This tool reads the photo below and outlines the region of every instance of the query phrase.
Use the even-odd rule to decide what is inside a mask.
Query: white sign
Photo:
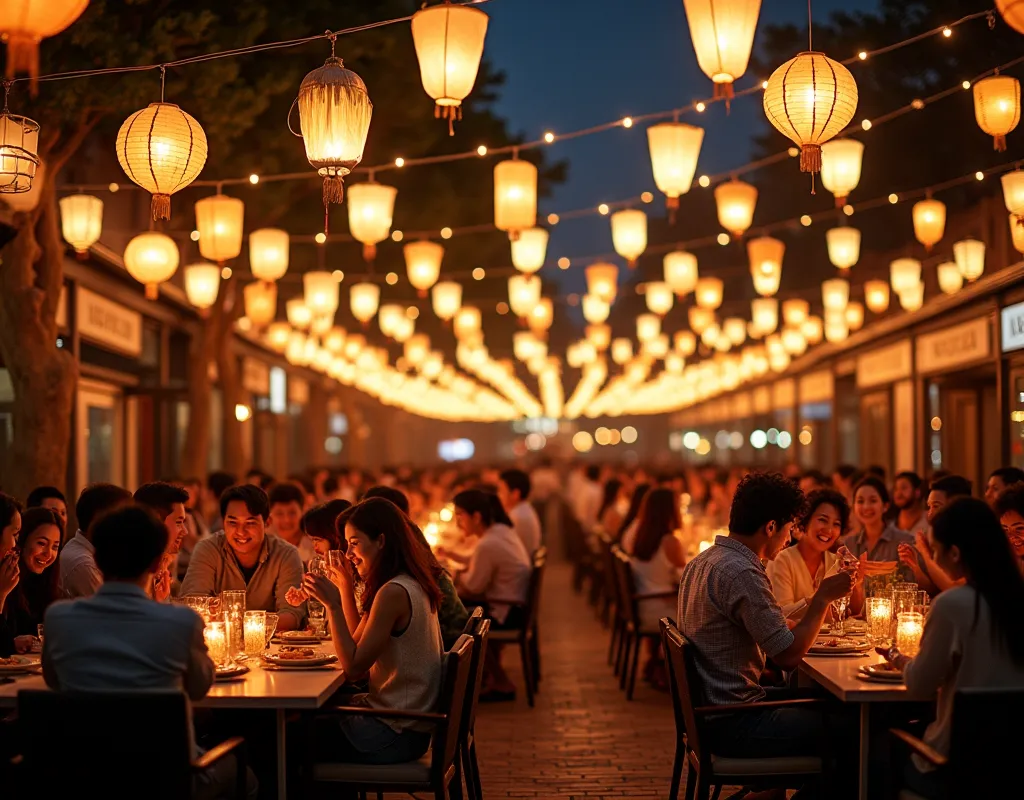
[[[1024,348],[1024,303],[1018,303],[1001,310],[1002,352],[1008,352]]]
[[[832,399],[834,392],[834,384],[832,372],[825,370],[801,376],[799,380],[799,403],[810,403],[826,401]]]
[[[987,358],[991,351],[989,318],[982,317],[969,322],[956,325],[934,333],[918,336],[916,346],[917,371],[921,373],[935,372]]]
[[[79,336],[104,346],[136,357],[140,355],[142,350],[142,315],[97,294],[78,286],[75,291],[76,305],[75,320]]]
[[[267,365],[255,359],[247,357],[242,361],[242,377],[241,382],[244,389],[258,396],[264,397],[270,395],[270,371]]]
[[[887,347],[875,350],[859,357],[857,361],[856,382],[858,387],[868,387],[893,382],[911,375],[912,355],[911,343],[908,339]]]

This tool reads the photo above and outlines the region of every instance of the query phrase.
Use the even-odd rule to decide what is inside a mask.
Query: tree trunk
[[[233,324],[241,315],[242,304],[235,290],[235,278],[231,278],[228,282],[226,302],[222,311],[222,324],[220,328],[220,339],[216,347],[219,380],[221,388],[222,410],[222,430],[224,454],[224,469],[236,475],[241,479],[248,467],[242,442],[242,423],[236,418],[236,406],[242,402],[238,357],[234,351],[232,330]]]

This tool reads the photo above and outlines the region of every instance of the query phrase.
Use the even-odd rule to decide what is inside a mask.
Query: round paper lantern
[[[259,328],[269,324],[274,320],[277,312],[277,287],[275,283],[256,281],[245,286],[243,290],[243,298],[245,314],[255,327]]]
[[[362,160],[373,108],[365,84],[357,74],[345,68],[342,60],[334,56],[332,42],[332,54],[321,67],[309,72],[301,82],[296,102],[299,110],[299,123],[308,161],[323,179],[323,205],[342,202],[344,189],[343,180]]]
[[[826,241],[829,258],[832,264],[840,270],[846,270],[855,265],[859,259],[861,240],[861,234],[858,229],[847,226],[840,226],[826,231]]]
[[[444,253],[444,247],[434,242],[424,240],[407,243],[403,248],[407,269],[407,274],[411,285],[418,290],[420,296],[425,297],[428,290],[437,282]]]
[[[1015,249],[1019,252],[1024,253],[1024,226],[1019,218],[1012,214],[1009,219],[1010,223],[1012,242]]]
[[[1020,33],[1024,33],[1024,2],[1021,0],[996,0],[995,5],[1000,14],[1006,23],[1012,28]]]
[[[583,315],[587,322],[591,324],[600,324],[605,322],[609,316],[610,310],[609,304],[601,298],[595,295],[587,294],[582,297],[582,309]]]
[[[636,319],[636,328],[638,341],[645,342],[655,338],[661,333],[661,318],[654,314],[647,313],[638,315]]]
[[[750,55],[760,7],[760,0],[684,0],[684,6],[699,67],[715,84],[715,97],[733,97],[733,82],[744,74],[746,70]]]
[[[759,335],[764,336],[773,333],[778,326],[778,301],[773,298],[758,298],[751,301],[751,317],[753,324]]]
[[[958,266],[955,262],[944,262],[937,265],[937,276],[940,289],[944,294],[955,294],[960,291],[963,285],[964,278]]]
[[[695,289],[698,278],[698,263],[695,255],[685,251],[675,251],[667,254],[663,260],[664,281],[671,287],[673,292],[681,298]]]
[[[467,338],[471,338],[480,333],[482,326],[482,319],[480,309],[472,306],[461,306],[458,311],[454,319],[453,328],[454,334],[460,341]]]
[[[1024,222],[1024,171],[1018,170],[1006,173],[1001,178],[1004,200],[1007,210]]]
[[[889,284],[881,280],[867,280],[864,285],[865,303],[869,310],[877,314],[885,312],[889,307],[890,291]]]
[[[611,355],[613,362],[619,365],[623,365],[629,362],[633,357],[633,348],[631,340],[627,338],[615,338],[611,344]]]
[[[751,226],[758,193],[757,189],[752,185],[735,179],[718,185],[714,191],[718,219],[721,226],[735,236],[739,237]]]
[[[314,316],[333,315],[339,304],[339,285],[331,272],[323,271],[311,271],[303,274],[304,303]]]
[[[27,73],[32,79],[33,94],[35,93],[36,79],[39,73],[39,44],[43,38],[51,37],[63,31],[80,16],[88,5],[89,0],[10,0],[0,5],[0,30],[7,45],[6,77],[10,79],[21,73]]]
[[[585,270],[585,276],[588,294],[599,298],[608,304],[614,303],[617,293],[617,287],[618,267],[608,263],[600,262],[589,265]]]
[[[221,277],[221,268],[215,265],[206,263],[190,264],[184,268],[184,280],[186,296],[191,304],[201,311],[207,310],[216,303]]]
[[[533,308],[539,302],[541,295],[542,283],[539,277],[534,275],[520,275],[511,276],[508,281],[509,293],[509,304],[512,311],[516,316],[525,319]]]
[[[516,158],[499,162],[494,169],[494,200],[495,228],[508,232],[510,240],[518,239],[521,231],[536,226],[537,192],[537,169],[531,162]]]
[[[946,220],[946,205],[940,201],[928,198],[915,203],[912,210],[913,224],[916,239],[925,246],[926,251],[930,251],[932,247],[942,239]]]
[[[263,281],[271,282],[280,279],[287,271],[289,263],[289,234],[284,230],[272,228],[264,228],[253,231],[249,236],[249,251],[250,269],[254,278]]]
[[[864,318],[864,308],[863,304],[853,301],[849,301],[845,309],[845,318],[848,328],[852,331],[857,331],[863,326]]]
[[[722,327],[722,332],[729,340],[732,345],[737,346],[741,345],[746,340],[747,332],[746,321],[739,317],[732,317],[724,320]]]
[[[130,240],[124,252],[123,258],[126,269],[131,276],[144,285],[146,298],[154,301],[159,295],[159,284],[169,280],[177,270],[179,263],[179,253],[177,245],[169,236],[158,232],[148,232],[137,235]]]
[[[511,242],[511,255],[513,266],[521,272],[528,274],[536,273],[543,265],[545,261],[549,234],[546,229],[535,227],[521,231],[519,237]]]
[[[204,258],[220,263],[237,257],[241,253],[243,232],[244,204],[242,200],[224,195],[215,195],[198,200],[195,204],[196,227],[199,232],[199,251]]]
[[[99,240],[102,230],[103,202],[99,198],[84,194],[76,194],[63,197],[59,202],[61,216],[63,237],[79,254],[83,254]]]
[[[445,281],[434,284],[431,291],[432,306],[436,316],[443,320],[449,320],[453,318],[461,305],[462,285],[453,281]]]
[[[720,278],[712,277],[699,278],[695,291],[695,301],[700,307],[714,310],[720,307],[723,299],[724,283]]]
[[[984,242],[976,239],[966,239],[953,244],[954,259],[963,277],[968,281],[974,281],[984,273],[985,253],[986,246]]]
[[[457,117],[461,118],[461,103],[470,92],[475,82],[482,56],[488,21],[487,15],[483,11],[466,5],[445,3],[417,11],[412,17],[411,28],[424,90],[435,102],[435,116],[443,116],[448,122],[450,135],[454,134],[453,123]]]
[[[374,283],[365,282],[354,284],[350,289],[350,306],[352,315],[365,325],[369,322],[377,311],[380,297],[380,286]]]
[[[611,342],[611,328],[607,325],[601,323],[596,325],[588,325],[585,329],[585,335],[588,341],[592,343],[597,350],[602,351],[607,350]]]
[[[354,184],[349,188],[348,199],[348,211],[349,229],[352,236],[363,245],[364,260],[371,261],[376,257],[376,245],[389,237],[393,218],[393,211],[397,192],[397,188],[373,182]]]
[[[637,258],[645,251],[647,244],[647,221],[646,214],[638,209],[624,209],[611,214],[611,227],[613,243],[616,252],[625,259],[630,268],[635,268]]]
[[[666,282],[651,282],[646,284],[645,295],[645,299],[647,307],[652,313],[663,316],[669,312],[673,306],[674,298],[672,290]]]
[[[648,141],[655,183],[658,189],[666,195],[666,206],[670,212],[670,219],[674,219],[674,213],[678,206],[678,197],[688,192],[692,183],[704,134],[704,129],[678,122],[666,122],[653,125],[647,129]]]
[[[292,331],[287,322],[279,321],[270,323],[265,333],[264,340],[271,349],[279,353],[284,353],[288,346]]]
[[[715,315],[713,310],[696,306],[691,306],[688,310],[688,318],[689,326],[693,332],[700,335],[708,328],[715,323]]]
[[[856,82],[846,67],[819,52],[802,52],[775,70],[768,82],[763,99],[764,112],[772,125],[801,148],[800,171],[813,173],[821,171],[822,161],[821,146],[847,127],[856,112],[858,97]]]
[[[152,194],[151,208],[153,220],[170,220],[170,196],[193,182],[205,165],[208,149],[206,135],[197,121],[172,103],[154,103],[130,116],[122,125],[116,138],[116,151],[120,165],[131,180]]]
[[[834,194],[837,208],[841,208],[845,203],[848,196],[856,187],[860,181],[864,144],[856,140],[843,138],[829,141],[821,146],[821,182],[826,189]]]
[[[311,311],[305,304],[302,298],[292,298],[285,303],[287,321],[292,327],[303,332],[312,324],[313,315]]]
[[[801,330],[805,339],[809,345],[814,345],[820,343],[823,337],[823,325],[822,320],[818,317],[812,316],[807,318],[801,326]]]
[[[539,335],[544,333],[551,327],[553,320],[553,301],[549,298],[541,298],[530,312],[527,318],[528,325],[533,332]]]
[[[691,331],[684,330],[676,333],[674,337],[674,344],[675,350],[685,357],[691,356],[696,350],[696,335]]]
[[[786,326],[793,327],[800,327],[809,315],[809,305],[808,301],[800,299],[789,299],[782,302],[782,315]]]
[[[1006,135],[1015,129],[1020,120],[1021,110],[1021,92],[1019,80],[1009,76],[997,74],[973,83],[973,93],[976,121],[982,131],[993,137],[995,150],[1001,152],[1006,151]]]
[[[906,311],[911,312],[917,311],[922,307],[924,298],[924,285],[922,281],[915,285],[907,287],[898,293],[898,297],[902,308]]]
[[[897,294],[901,293],[904,289],[911,288],[921,282],[921,262],[911,258],[900,258],[891,262],[890,269],[890,280],[893,291]]]

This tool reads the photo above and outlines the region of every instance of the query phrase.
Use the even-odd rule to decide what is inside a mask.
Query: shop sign
[[[1002,352],[1008,352],[1024,348],[1024,303],[1018,303],[1001,310]]]
[[[772,408],[772,394],[770,386],[759,386],[754,389],[753,396],[753,407],[754,413],[761,414],[769,413]]]
[[[307,381],[298,377],[289,377],[288,384],[288,399],[290,403],[300,405],[307,405],[309,398],[309,385]]]
[[[816,372],[801,376],[799,380],[799,397],[800,403],[811,403],[827,401],[832,399],[834,392],[834,382],[832,373],[826,369]]]
[[[856,382],[858,387],[867,387],[890,383],[910,376],[912,367],[912,356],[911,341],[907,339],[896,344],[876,350],[861,356],[857,359]]]
[[[990,325],[987,316],[969,322],[956,325],[934,333],[918,336],[916,346],[916,360],[917,370],[921,373],[935,372],[974,362],[989,357],[991,351],[990,342]]]
[[[776,382],[773,387],[773,393],[772,402],[774,410],[791,410],[795,402],[795,383],[793,379],[787,379]]]
[[[245,357],[242,363],[242,387],[247,391],[264,398],[270,394],[270,371],[267,365],[253,358]]]
[[[76,313],[75,317],[78,335],[108,348],[137,357],[142,353],[142,315],[78,285],[75,292],[76,304]]]

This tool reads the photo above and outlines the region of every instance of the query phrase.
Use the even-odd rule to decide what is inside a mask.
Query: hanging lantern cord
[[[165,91],[166,69],[166,65],[161,65],[159,69],[160,69],[160,101],[162,104],[165,100]]]
[[[13,84],[13,80],[3,80],[4,92],[4,105],[2,114],[6,115],[9,114],[9,96],[10,90]]]

